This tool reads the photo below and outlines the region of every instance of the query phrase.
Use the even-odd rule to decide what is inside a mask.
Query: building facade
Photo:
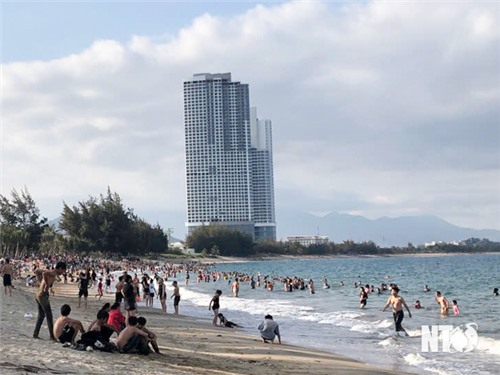
[[[187,211],[187,233],[200,226],[217,224],[239,230],[250,235],[256,240],[276,240],[272,154],[271,122],[267,120],[257,120],[256,111],[249,107],[249,85],[231,81],[231,73],[217,74],[202,73],[196,74],[191,79],[184,81],[184,109],[186,161]]]

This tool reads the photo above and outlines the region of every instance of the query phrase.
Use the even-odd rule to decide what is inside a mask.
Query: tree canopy
[[[0,195],[0,249],[3,254],[17,255],[32,250],[37,251],[39,250],[44,230],[48,227],[47,218],[40,216],[40,212],[33,199],[26,187],[19,192],[14,189],[11,192],[11,198]]]
[[[65,202],[59,227],[65,231],[68,238],[71,249],[77,252],[102,252],[112,254],[141,254],[166,252],[168,245],[168,236],[158,224],[153,226],[135,215],[131,209],[125,208],[119,195],[108,188],[106,196],[101,194],[99,198],[90,197],[87,201],[79,202],[77,206],[69,207]]]
[[[204,250],[214,255],[231,256],[238,256],[242,257],[252,255],[255,253],[251,236],[240,231],[228,228],[222,225],[212,224],[194,229],[186,238],[186,245],[190,248],[194,248],[196,252],[200,253]]]

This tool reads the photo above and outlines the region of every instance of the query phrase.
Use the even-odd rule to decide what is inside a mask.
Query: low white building
[[[329,239],[328,236],[310,235],[299,235],[297,236],[288,236],[283,238],[284,243],[285,242],[296,242],[304,246],[323,244],[325,244],[329,243]]]

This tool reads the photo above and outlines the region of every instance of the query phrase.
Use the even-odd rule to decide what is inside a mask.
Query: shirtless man
[[[9,296],[12,296],[12,283],[13,269],[9,258],[5,258],[5,263],[1,266],[0,270],[0,274],[4,275],[3,276],[3,281],[4,291],[5,295],[9,294]]]
[[[75,339],[79,331],[83,334],[85,331],[82,324],[80,320],[73,319],[69,317],[71,310],[70,305],[64,304],[61,308],[61,316],[55,321],[54,326],[54,335],[62,344],[69,342],[73,344],[75,343]]]
[[[231,287],[232,291],[234,297],[238,297],[239,291],[239,279],[237,278],[235,278],[234,282],[233,282]]]
[[[179,289],[177,281],[175,281],[171,284],[174,288],[173,294],[172,294],[171,298],[174,298],[174,310],[175,310],[174,314],[177,315],[179,314],[179,310],[180,294]]]
[[[84,300],[84,307],[87,308],[88,291],[90,279],[90,276],[88,270],[86,271],[82,271],[79,276],[78,279],[78,286],[79,290],[78,295],[78,300],[77,307],[80,308],[81,304],[81,299],[83,296]]]
[[[35,297],[38,307],[38,315],[33,336],[35,338],[39,338],[39,333],[44,320],[46,317],[51,340],[58,341],[54,335],[53,318],[49,298],[49,290],[55,281],[57,276],[62,275],[66,270],[66,263],[62,262],[58,262],[54,270],[37,270],[36,275],[40,282],[39,289]]]
[[[436,302],[440,305],[440,311],[442,316],[447,316],[448,314],[449,304],[445,297],[443,296],[442,295],[440,291],[436,291],[435,298]]]
[[[408,312],[410,319],[412,316],[408,306],[405,301],[402,297],[398,295],[399,291],[399,287],[393,287],[391,291],[391,296],[389,297],[387,302],[383,309],[384,312],[392,303],[393,313],[393,317],[394,319],[396,332],[404,332],[408,337],[408,334],[403,328],[401,324],[404,317],[403,306],[405,307]]]
[[[149,354],[148,339],[148,334],[142,330],[137,327],[138,319],[135,315],[128,318],[128,323],[127,327],[122,330],[119,335],[116,342],[117,348],[122,352],[126,353],[131,351],[138,350],[142,354]]]
[[[122,292],[124,284],[124,276],[119,276],[118,281],[115,286],[116,290],[115,295],[115,302],[121,303],[123,300],[123,296]]]
[[[151,331],[147,328],[145,326],[147,322],[146,318],[142,317],[138,317],[137,322],[137,327],[146,333],[147,333],[149,339],[152,347],[156,353],[160,354],[159,348],[157,342],[157,338],[156,334]]]

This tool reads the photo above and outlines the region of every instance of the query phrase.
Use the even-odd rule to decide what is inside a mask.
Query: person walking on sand
[[[399,287],[394,286],[391,291],[391,296],[389,297],[387,302],[383,309],[384,312],[392,303],[393,312],[393,316],[395,324],[395,328],[396,332],[404,332],[408,337],[408,333],[404,329],[401,324],[403,320],[404,316],[403,307],[405,307],[408,312],[409,317],[412,318],[411,312],[408,306],[405,301],[402,297],[398,295],[399,291]]]
[[[442,316],[447,316],[448,314],[449,304],[446,298],[442,295],[440,291],[436,291],[435,298],[436,302],[440,305],[440,311]]]
[[[79,290],[78,295],[78,300],[77,307],[80,308],[81,306],[81,299],[83,296],[84,300],[84,307],[87,308],[88,291],[90,278],[89,274],[87,269],[87,271],[82,271],[79,276],[78,279],[78,286]]]
[[[37,275],[41,280],[38,292],[36,294],[35,298],[38,308],[38,315],[33,336],[33,337],[38,339],[40,330],[44,320],[46,318],[51,340],[58,341],[54,335],[54,330],[53,317],[49,297],[49,290],[52,286],[58,276],[62,275],[66,270],[66,263],[61,261],[57,263],[54,270],[37,270]]]
[[[181,298],[177,281],[175,281],[171,284],[174,288],[171,298],[174,298],[174,314],[177,315],[179,314],[179,306],[180,298]]]
[[[278,337],[278,343],[281,344],[281,337],[279,329],[279,324],[274,321],[272,316],[268,314],[265,316],[264,320],[258,327],[261,336],[262,342],[266,343],[273,342],[276,337]]]
[[[218,315],[220,306],[219,301],[220,295],[221,297],[222,291],[220,290],[216,290],[215,294],[211,300],[209,304],[209,310],[213,310],[214,316],[212,324],[215,326],[217,325]]]
[[[99,297],[98,300],[102,300],[101,299],[103,295],[103,285],[102,278],[99,278],[99,280],[97,286],[97,295],[96,293],[95,298]]]
[[[12,283],[13,269],[9,258],[6,258],[4,263],[0,268],[0,275],[1,273],[3,277],[3,281],[4,291],[5,295],[9,294],[9,296],[12,296]]]

